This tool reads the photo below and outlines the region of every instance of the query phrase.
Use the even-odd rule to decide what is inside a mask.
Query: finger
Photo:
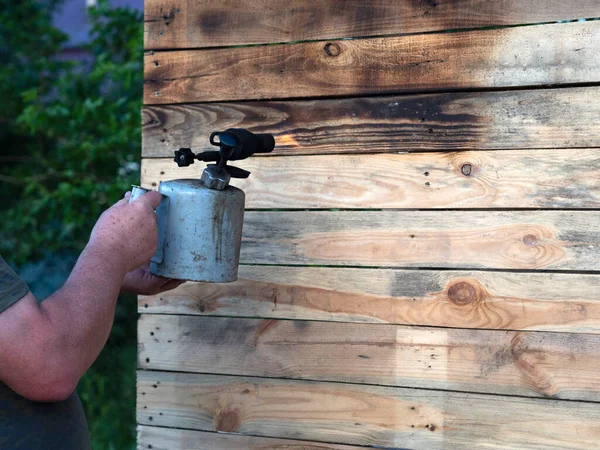
[[[113,206],[123,206],[127,204],[128,204],[129,201],[128,198],[124,198],[116,202]]]
[[[184,283],[185,283],[185,280],[180,280],[172,279],[168,281],[168,282],[161,286],[161,292],[171,290],[179,286]]]
[[[158,207],[162,200],[162,196],[159,192],[155,191],[148,191],[133,201],[133,203],[138,202],[144,203],[150,207],[154,210]]]
[[[139,271],[145,274],[152,275],[152,277],[156,277],[155,275],[151,274],[150,269],[150,260],[148,260],[135,269],[128,273],[132,273],[137,272]]]
[[[131,191],[127,191],[122,199],[121,199],[114,204],[114,206],[122,206],[126,205],[129,201],[130,195],[131,195]]]

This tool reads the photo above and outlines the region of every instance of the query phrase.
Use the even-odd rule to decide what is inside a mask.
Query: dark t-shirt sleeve
[[[27,285],[4,260],[0,255],[0,313],[7,309],[28,293],[29,289]]]

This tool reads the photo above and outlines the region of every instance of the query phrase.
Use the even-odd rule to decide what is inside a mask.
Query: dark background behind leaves
[[[80,62],[69,61],[60,54],[67,37],[52,25],[52,15],[62,0],[0,0],[0,209],[0,254],[23,274],[39,298],[45,297],[60,284],[86,242],[92,227],[100,213],[121,197],[130,185],[138,182],[141,137],[140,116],[143,77],[142,56],[143,26],[141,12],[122,8],[112,9],[103,2],[88,10],[92,30],[88,58]],[[95,449],[135,449],[136,302],[133,295],[119,299],[115,322],[108,344],[90,370],[79,383],[78,391],[83,401]]]

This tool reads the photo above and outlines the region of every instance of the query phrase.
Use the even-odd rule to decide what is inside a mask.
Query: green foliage
[[[85,245],[92,227],[100,213],[121,197],[131,184],[138,182],[141,134],[139,112],[141,105],[143,76],[142,61],[143,26],[141,13],[127,9],[110,9],[104,1],[88,11],[92,28],[89,60],[77,64],[59,56],[67,37],[52,26],[51,16],[63,0],[0,0],[0,99],[0,185],[2,196],[0,203],[0,254],[18,266],[56,254],[77,254]],[[77,388],[84,405],[94,449],[126,449],[135,447],[135,422],[136,306],[134,297],[120,298],[112,334],[106,347]]]
[[[121,196],[139,177],[137,170],[140,152],[140,109],[142,92],[142,26],[141,13],[126,9],[109,9],[104,2],[89,11],[93,39],[89,47],[93,59],[89,65],[60,61],[56,58],[65,37],[49,25],[50,5],[57,3],[27,0],[22,2],[11,2],[0,18],[0,39],[7,38],[8,65],[0,67],[3,99],[9,99],[10,108],[2,112],[5,130],[0,137],[2,144],[0,179],[7,187],[2,214],[0,251],[17,265],[43,257],[50,252],[79,252],[85,244],[92,226],[100,213]],[[27,31],[14,31],[24,24]],[[33,25],[29,21],[29,12],[34,19]],[[39,49],[34,43],[40,41]]]
[[[117,310],[115,324],[107,345],[91,368],[81,380],[78,386],[78,392],[84,406],[93,448],[97,450],[126,450],[135,448],[136,374],[137,348],[135,344],[136,338],[135,318],[131,318],[131,311],[136,311],[136,298],[131,295],[120,299],[120,304]]]
[[[68,39],[66,35],[53,27],[50,19],[53,11],[62,0],[56,0],[41,2],[26,0],[17,2],[9,0],[0,0],[0,56],[2,63],[0,67],[0,98],[2,98],[2,107],[0,111],[0,136],[5,137],[11,130],[14,118],[20,114],[24,106],[20,94],[36,86],[40,93],[47,94],[50,90],[58,72],[65,67],[65,63],[52,58],[60,47]]]

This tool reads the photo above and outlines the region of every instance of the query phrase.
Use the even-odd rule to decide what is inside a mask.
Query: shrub
[[[2,186],[2,200],[0,204],[0,253],[16,266],[61,255],[74,255],[81,251],[97,218],[101,212],[121,197],[131,184],[139,180],[140,140],[140,113],[143,77],[142,54],[143,26],[141,13],[130,9],[110,8],[103,2],[88,11],[91,27],[91,41],[88,47],[90,60],[75,63],[60,57],[67,36],[52,26],[52,15],[62,0],[1,1],[0,16],[0,56],[0,97],[3,103],[0,113],[0,182]],[[86,412],[94,446],[98,449],[123,449],[135,447],[135,422],[136,306],[134,297],[120,299],[112,333],[107,346],[78,387]]]

